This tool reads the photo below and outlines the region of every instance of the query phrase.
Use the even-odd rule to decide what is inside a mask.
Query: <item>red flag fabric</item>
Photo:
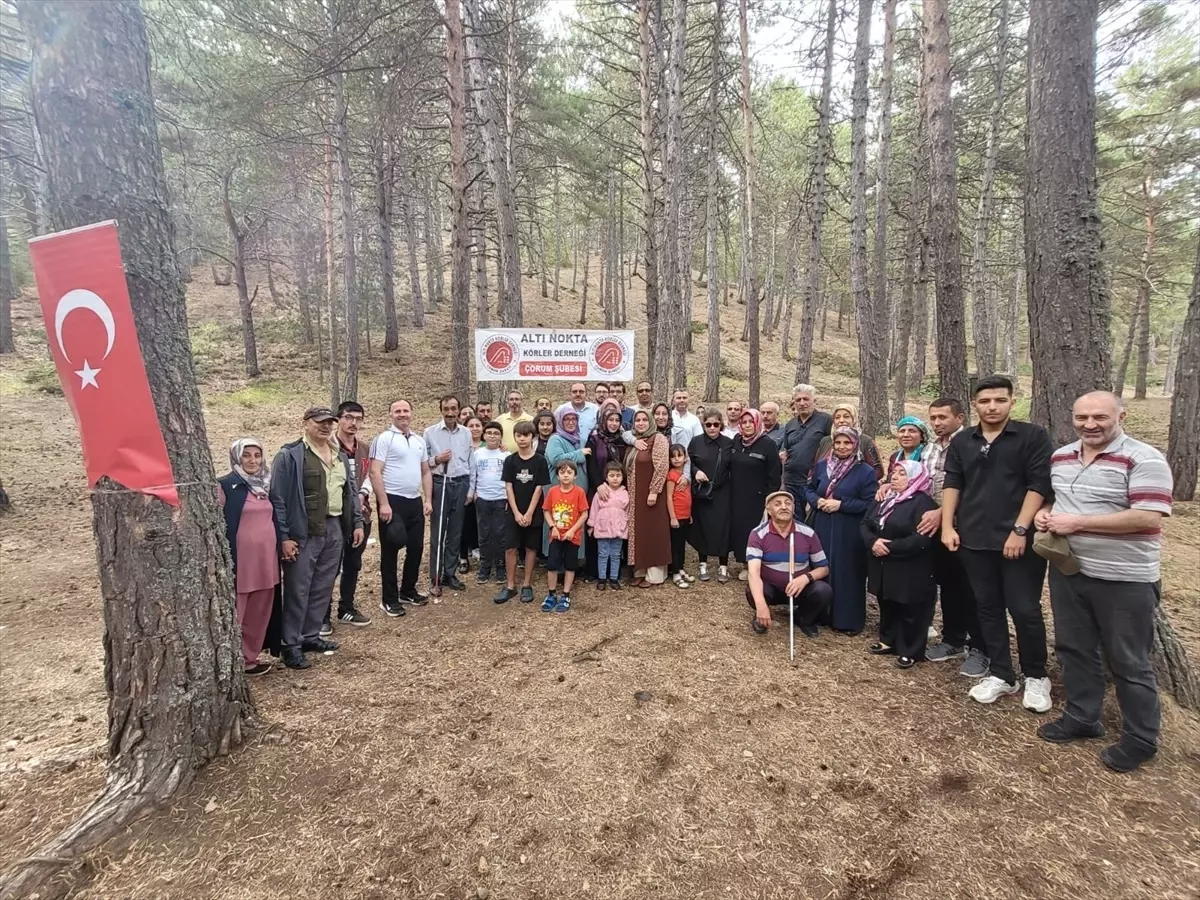
[[[148,382],[130,302],[115,221],[106,222],[38,237],[30,241],[30,253],[51,355],[80,432],[83,460],[90,488],[104,475],[128,489],[155,496],[172,506],[179,506],[178,494]]]

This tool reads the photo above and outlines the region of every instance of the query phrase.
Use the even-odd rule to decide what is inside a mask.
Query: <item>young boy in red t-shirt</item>
[[[574,484],[577,466],[571,460],[559,460],[556,469],[559,483],[547,489],[543,509],[550,537],[546,566],[548,574],[548,593],[541,606],[541,611],[565,613],[570,609],[570,591],[574,581],[582,535],[589,508],[585,491]],[[563,591],[560,597],[557,591],[559,573],[563,574]]]
[[[670,469],[667,476],[666,495],[670,518],[671,561],[668,570],[674,584],[681,589],[687,589],[694,580],[684,569],[686,543],[692,516],[692,497],[689,483],[685,475],[688,458],[687,449],[678,443],[670,447],[669,453]]]

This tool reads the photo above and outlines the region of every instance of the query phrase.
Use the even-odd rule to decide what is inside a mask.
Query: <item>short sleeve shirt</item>
[[[564,491],[561,485],[557,484],[548,489],[543,504],[543,510],[550,514],[554,526],[562,534],[572,528],[589,508],[585,492],[578,485],[572,485],[570,489]],[[575,545],[581,545],[583,528],[581,528],[570,538]]]
[[[747,563],[758,559],[761,563],[761,575],[764,582],[780,589],[785,589],[789,581],[789,535],[780,535],[769,520],[750,531],[746,555]],[[793,520],[794,548],[794,575],[798,576],[828,565],[827,557],[815,532],[810,528]]]
[[[690,519],[692,515],[692,499],[690,486],[680,487],[680,482],[684,477],[684,473],[679,470],[672,469],[668,472],[667,480],[673,483],[675,487],[673,493],[673,509],[676,519],[682,522]]]
[[[535,490],[549,482],[549,471],[545,456],[534,453],[529,459],[522,459],[519,453],[512,453],[503,462],[503,482],[512,485],[515,503],[522,514],[531,506]]]
[[[383,461],[382,475],[385,493],[409,499],[420,499],[422,488],[422,463],[426,460],[427,450],[425,441],[422,437],[412,432],[405,434],[394,426],[377,436],[371,447],[371,461]]]
[[[1055,512],[1086,516],[1105,515],[1132,509],[1148,510],[1169,516],[1172,511],[1172,473],[1161,451],[1123,433],[1085,467],[1079,440],[1061,448],[1052,457],[1051,472]],[[1084,531],[1066,536],[1083,574],[1100,580],[1154,583],[1160,579],[1161,527],[1157,526],[1142,532],[1118,535]]]

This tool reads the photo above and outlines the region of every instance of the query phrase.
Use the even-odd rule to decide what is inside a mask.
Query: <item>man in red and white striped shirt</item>
[[[1066,536],[1073,558],[1063,566],[1070,574],[1050,566],[1050,592],[1055,625],[1055,652],[1062,667],[1068,702],[1061,718],[1038,729],[1039,737],[1058,744],[1103,735],[1100,719],[1105,689],[1101,653],[1112,672],[1124,723],[1121,739],[1100,752],[1101,760],[1114,771],[1128,772],[1155,756],[1160,723],[1160,708],[1155,677],[1150,659],[1160,582],[1161,518],[1171,514],[1172,475],[1160,451],[1123,433],[1125,410],[1119,397],[1101,390],[1080,396],[1073,408],[1074,428],[1081,439],[1059,449],[1052,457],[1051,477],[1055,501],[1034,516],[1037,530]]]

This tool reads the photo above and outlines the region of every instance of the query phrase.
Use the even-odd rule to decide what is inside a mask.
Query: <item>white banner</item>
[[[475,329],[476,380],[481,381],[520,380],[630,381],[634,378],[634,332],[536,328],[514,328],[510,329]]]

